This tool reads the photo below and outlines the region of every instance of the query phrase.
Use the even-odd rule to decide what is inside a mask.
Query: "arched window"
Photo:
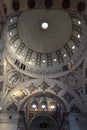
[[[70,6],[70,1],[68,0],[63,0],[62,2],[62,6],[64,9],[68,9]]]
[[[12,7],[14,11],[18,11],[20,7],[20,4],[18,0],[13,0],[12,5]]]
[[[29,8],[34,8],[36,3],[35,0],[28,0],[28,4],[27,2]]]

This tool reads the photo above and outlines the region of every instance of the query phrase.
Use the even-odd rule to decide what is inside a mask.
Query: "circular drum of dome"
[[[66,72],[68,72],[82,62],[83,56],[84,52],[85,53],[84,49],[86,42],[86,31],[85,27],[86,25],[84,21],[82,16],[79,13],[75,12],[68,11],[62,10],[56,10],[52,9],[48,11],[49,10],[43,9],[34,9],[36,10],[31,10],[23,11],[22,13],[18,13],[9,18],[4,30],[5,30],[5,34],[7,39],[6,46],[8,50],[8,53],[7,58],[14,67],[15,67],[22,72],[32,76],[44,76],[44,77],[48,76],[52,77],[66,74]]]

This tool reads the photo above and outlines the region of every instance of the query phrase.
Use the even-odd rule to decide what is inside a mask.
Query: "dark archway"
[[[57,122],[50,116],[46,114],[40,114],[36,116],[32,118],[32,119],[29,123],[29,129],[32,130],[46,130],[50,129],[51,130],[58,130]]]

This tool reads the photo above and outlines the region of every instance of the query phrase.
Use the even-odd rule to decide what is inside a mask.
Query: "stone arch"
[[[67,112],[67,109],[63,101],[57,96],[51,93],[47,92],[43,93],[44,92],[38,92],[40,93],[36,93],[31,95],[27,97],[26,98],[23,102],[20,107],[20,110],[23,111],[25,105],[28,101],[30,98],[37,96],[39,96],[39,97],[43,95],[46,95],[47,97],[54,98],[54,101],[55,99],[58,103],[62,104],[64,111]]]
[[[33,126],[33,123],[37,125],[37,127],[41,127],[41,128],[48,128],[49,127],[49,125],[53,125],[54,124],[54,126],[53,126],[54,128],[53,129],[56,129],[58,127],[58,125],[55,119],[51,116],[47,114],[39,114],[33,117],[33,118],[30,120],[28,127],[30,127],[31,129],[33,128],[31,128]],[[43,121],[43,119],[46,119]],[[39,119],[40,119],[40,120]],[[38,120],[39,120],[39,121]],[[43,122],[42,121],[43,121]],[[52,126],[51,127],[52,127]],[[38,129],[38,128],[37,129]]]

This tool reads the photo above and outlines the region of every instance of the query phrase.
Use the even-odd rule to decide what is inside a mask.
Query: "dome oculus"
[[[72,31],[72,21],[70,16],[68,12],[61,10],[50,10],[50,12],[43,9],[42,10],[41,9],[39,14],[39,11],[39,10],[32,11],[34,10],[29,11],[25,11],[20,15],[17,23],[18,33],[19,36],[22,41],[25,45],[26,46],[30,49],[36,52],[43,53],[48,53],[53,52],[58,50],[64,46],[65,45],[63,44],[68,42],[70,37],[71,37]],[[56,20],[55,18],[56,16]],[[62,22],[63,21],[65,22]]]
[[[24,72],[22,73],[28,72],[26,73],[32,76],[51,76],[57,75],[59,76],[61,72],[66,72],[64,71],[70,70],[70,64],[74,65],[76,61],[77,63],[78,61],[78,57],[83,54],[80,50],[78,54],[75,52],[78,51],[80,45],[83,44],[83,46],[85,45],[85,41],[84,44],[82,42],[82,41],[84,34],[85,21],[82,19],[79,13],[75,12],[61,10],[57,10],[51,9],[50,11],[42,9],[36,9],[38,10],[23,11],[23,12],[11,17],[8,20],[5,30],[6,31],[5,35],[7,39],[6,45],[8,49],[8,53],[7,57],[8,59],[16,68],[20,69],[20,65],[21,66],[21,70],[19,70]],[[74,54],[77,54],[77,56],[74,56]],[[71,63],[72,59],[74,63]],[[82,25],[82,26],[79,25],[83,24]],[[14,55],[14,60],[13,58]]]
[[[47,22],[43,22],[41,25],[42,29],[46,30],[48,27],[48,23]]]

